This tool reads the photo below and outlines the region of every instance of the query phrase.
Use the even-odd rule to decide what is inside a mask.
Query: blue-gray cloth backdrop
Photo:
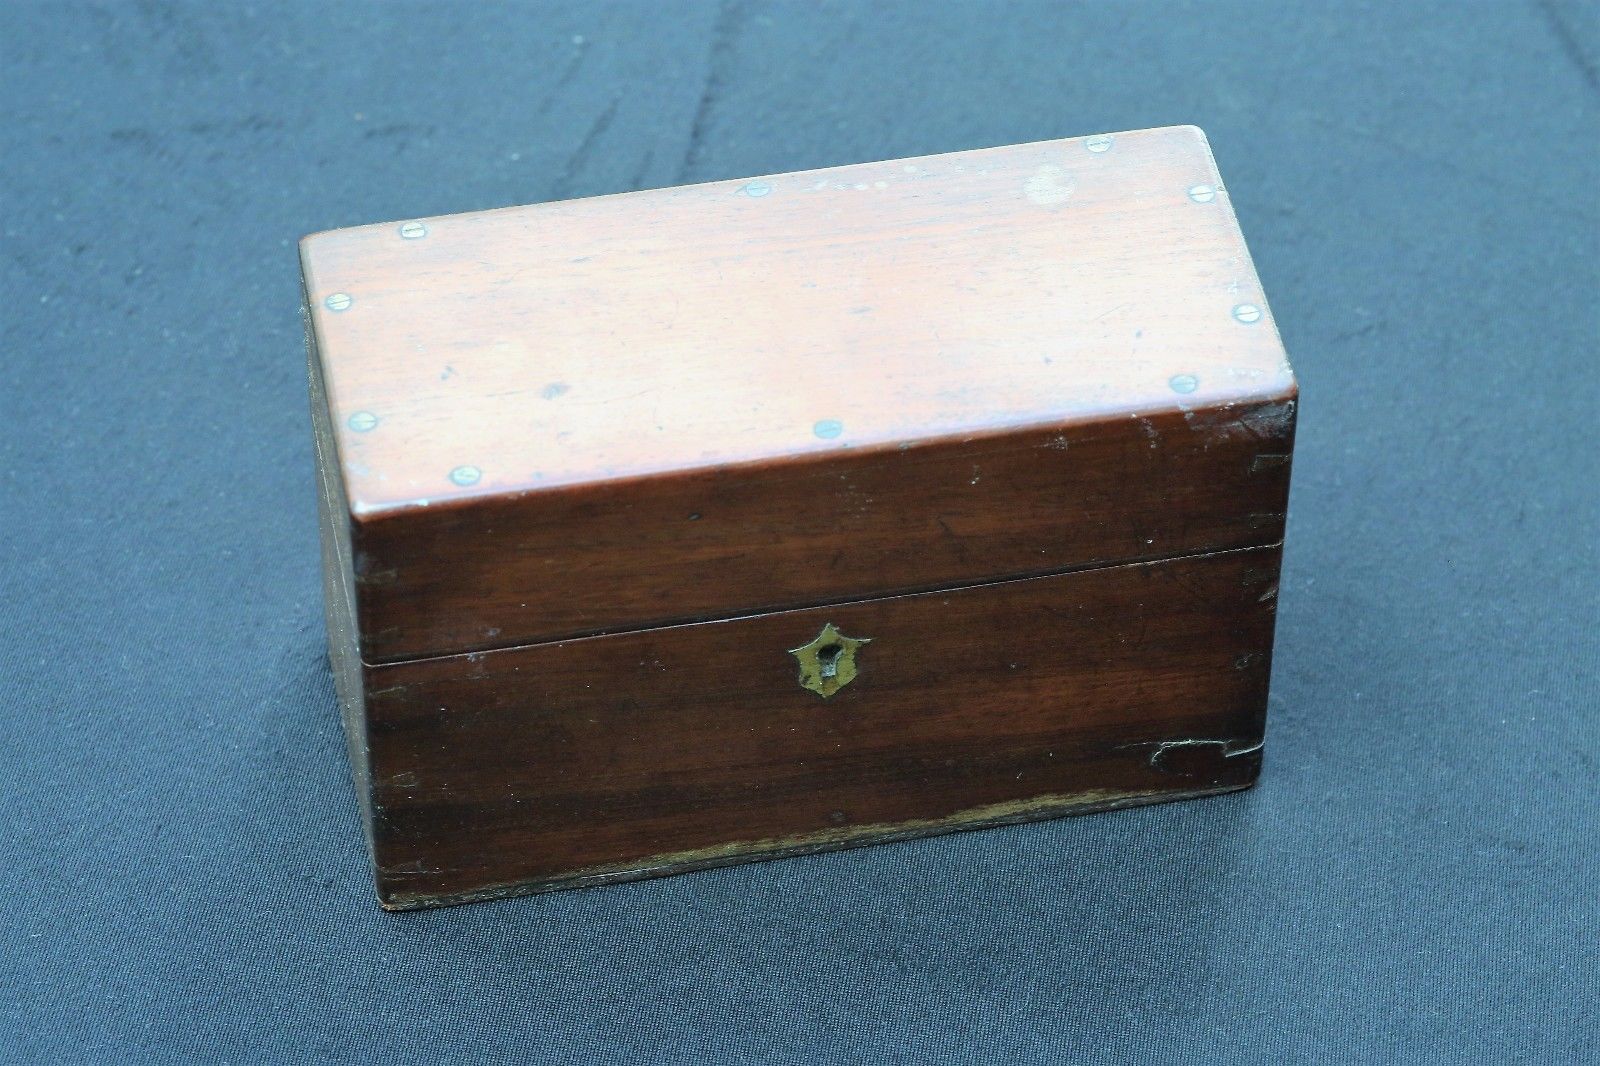
[[[0,4],[0,224],[4,233],[0,413],[0,751],[0,1058],[59,1063],[1133,1062],[1593,1062],[1600,1053],[1598,1009],[1600,546],[1600,192],[1597,4],[1565,2],[689,3],[6,3]],[[549,896],[394,917],[375,908],[325,662],[295,240],[322,228],[1045,138],[1190,122],[1207,129],[1302,383],[1303,400],[1264,779],[1248,794]]]

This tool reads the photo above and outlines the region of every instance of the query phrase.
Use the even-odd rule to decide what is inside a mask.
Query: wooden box
[[[1297,388],[1203,133],[1182,127],[1015,146],[324,232],[302,242],[330,645],[382,905],[410,908],[663,874],[713,865],[1233,790],[1252,784],[1260,764]]]

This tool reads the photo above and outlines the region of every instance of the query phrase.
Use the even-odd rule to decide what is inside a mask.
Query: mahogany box
[[[1203,133],[1185,126],[1037,143],[338,230],[302,241],[330,652],[382,906],[405,909],[588,884],[1247,788],[1260,768],[1297,385]]]

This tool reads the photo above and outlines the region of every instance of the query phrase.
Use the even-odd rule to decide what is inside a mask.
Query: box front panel
[[[387,906],[402,907],[656,874],[759,857],[1244,787],[1257,775],[1269,670],[1280,549],[1268,547],[1042,577],[962,589],[367,668],[378,889]]]

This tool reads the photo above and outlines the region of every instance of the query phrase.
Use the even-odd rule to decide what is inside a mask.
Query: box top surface
[[[355,516],[676,471],[994,434],[1014,427],[1091,422],[1117,416],[1222,406],[1294,391],[1293,377],[1204,134],[1190,126],[1013,146],[338,230],[306,237],[300,252],[345,493]]]

